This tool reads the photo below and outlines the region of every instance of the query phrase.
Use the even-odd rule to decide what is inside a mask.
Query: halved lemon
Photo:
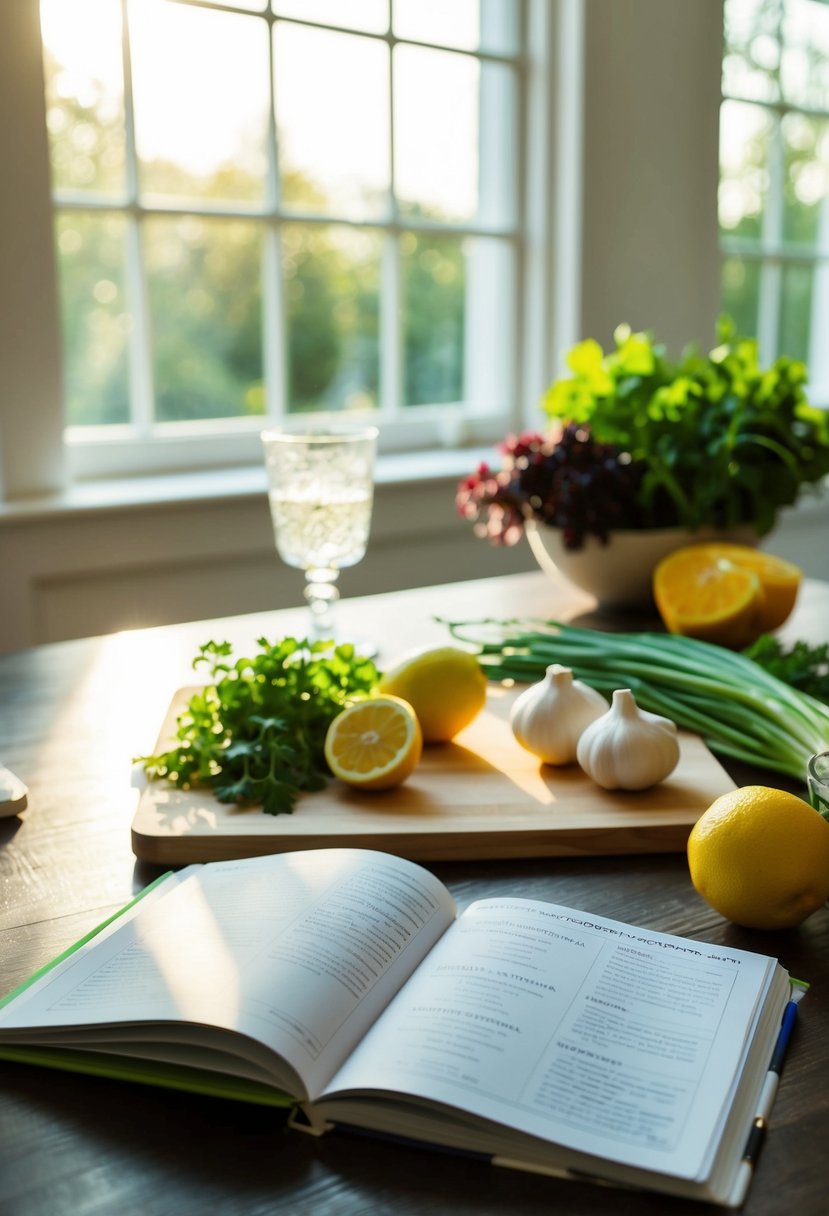
[[[369,790],[384,790],[400,784],[410,776],[421,757],[423,744],[421,728],[413,708],[403,699],[390,695],[381,695],[355,703],[342,711],[329,725],[324,746],[325,757],[333,774],[348,785]]]
[[[726,647],[741,648],[751,644],[763,631],[765,595],[760,578],[755,571],[717,554],[716,547],[694,545],[682,548],[664,558],[656,567],[653,578],[654,599],[663,621],[669,632],[709,641]]]

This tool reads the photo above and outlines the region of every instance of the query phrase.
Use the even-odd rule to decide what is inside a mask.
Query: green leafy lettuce
[[[640,504],[653,526],[726,527],[751,523],[762,536],[772,528],[779,508],[795,502],[803,486],[816,486],[829,472],[829,414],[810,405],[803,388],[808,376],[805,364],[782,355],[767,370],[760,367],[756,340],[737,337],[728,318],[721,320],[718,347],[705,356],[690,346],[675,363],[648,333],[632,333],[626,325],[616,330],[615,349],[606,354],[595,340],[582,341],[569,352],[568,363],[573,375],[552,383],[541,404],[551,420],[588,424],[595,440],[618,445],[646,467],[639,490]]]

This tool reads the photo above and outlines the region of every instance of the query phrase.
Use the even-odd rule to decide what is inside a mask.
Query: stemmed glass
[[[355,426],[336,421],[319,429],[294,430],[273,428],[262,433],[272,521],[277,552],[287,565],[304,570],[307,583],[304,594],[310,609],[309,637],[313,640],[339,640],[334,622],[334,606],[340,594],[336,584],[340,570],[358,563],[366,553],[373,503],[373,472],[378,430],[373,426]]]

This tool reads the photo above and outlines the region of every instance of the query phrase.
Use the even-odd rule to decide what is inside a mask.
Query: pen
[[[768,1120],[779,1083],[780,1077],[797,1016],[797,1000],[793,999],[786,1005],[768,1069],[758,1101],[756,1110],[742,1156],[734,1190],[734,1199],[731,1206],[738,1207],[744,1202],[750,1181],[764,1141]]]

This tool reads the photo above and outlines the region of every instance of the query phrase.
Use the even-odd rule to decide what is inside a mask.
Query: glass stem
[[[339,574],[338,569],[328,568],[311,568],[306,571],[307,582],[304,593],[310,609],[311,625],[310,629],[312,640],[328,640],[334,638],[334,605],[339,598],[339,590],[335,584]]]

